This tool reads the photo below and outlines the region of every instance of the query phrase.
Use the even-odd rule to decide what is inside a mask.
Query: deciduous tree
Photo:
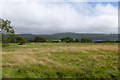
[[[14,36],[14,31],[13,26],[9,25],[12,23],[8,20],[0,19],[0,31],[2,39],[3,44],[4,43],[8,43],[9,41],[10,36]]]

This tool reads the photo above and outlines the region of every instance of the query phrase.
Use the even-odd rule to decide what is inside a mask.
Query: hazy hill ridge
[[[71,33],[59,33],[47,35],[44,35],[42,34],[43,35],[39,34],[38,35],[32,34],[17,34],[20,35],[22,37],[23,37],[29,40],[33,40],[36,36],[42,36],[49,40],[56,40],[60,39],[64,37],[69,37],[76,38],[80,40],[82,38],[88,38],[94,40],[101,40],[105,41],[103,40],[117,41],[118,39],[118,34],[95,34],[81,33],[73,33],[69,32]]]

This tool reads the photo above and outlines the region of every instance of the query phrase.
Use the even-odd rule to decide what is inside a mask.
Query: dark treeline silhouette
[[[37,36],[37,38],[36,36],[34,40],[27,40],[30,42],[34,42],[47,43],[116,43],[120,42],[120,41],[108,41],[96,40],[92,40],[88,38],[81,38],[80,40],[75,38],[68,37],[64,37],[60,39],[56,40],[48,40],[44,37],[40,36]]]

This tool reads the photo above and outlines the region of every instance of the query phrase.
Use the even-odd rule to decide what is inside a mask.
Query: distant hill
[[[83,34],[79,33],[55,33],[57,34],[46,35],[42,35],[28,34],[17,34],[20,36],[25,38],[29,40],[35,40],[33,39],[37,36],[41,36],[44,37],[49,40],[56,40],[60,39],[64,37],[69,37],[76,38],[80,40],[82,38],[88,38],[92,40],[100,40],[107,41],[105,40],[113,41],[117,41],[118,39],[118,34],[89,34],[81,33]]]

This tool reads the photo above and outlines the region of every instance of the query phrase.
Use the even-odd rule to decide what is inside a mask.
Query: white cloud
[[[119,2],[119,0],[0,0],[0,2]]]
[[[98,4],[95,9],[96,9],[96,12],[101,15],[101,14],[104,15],[117,15],[117,14],[118,8],[117,10],[115,6],[114,8],[111,4],[105,5],[103,6],[102,4]]]
[[[28,2],[18,3],[13,2],[15,3],[10,3],[2,4],[2,11],[1,13],[0,11],[0,16],[2,12],[2,19],[3,18],[10,20],[11,20],[12,24],[14,27],[16,32],[19,33],[32,33],[45,34],[63,32],[86,32],[90,33],[94,32],[101,33],[117,33],[118,27],[118,12],[117,7],[115,7],[110,4],[103,5],[98,3],[95,7],[92,7],[90,4],[86,3],[47,3],[39,2],[41,3],[36,2],[32,3]],[[0,8],[1,10],[1,6]]]

